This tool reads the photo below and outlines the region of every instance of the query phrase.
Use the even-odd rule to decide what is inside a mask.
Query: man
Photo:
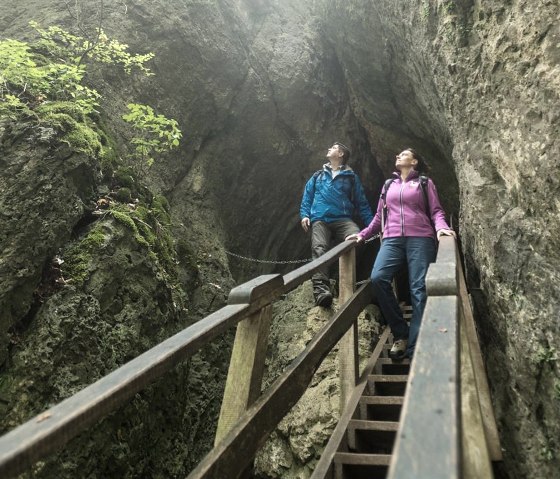
[[[348,235],[358,233],[360,229],[352,219],[355,209],[366,226],[371,222],[373,215],[365,195],[359,178],[347,164],[350,156],[350,149],[337,141],[327,152],[328,163],[323,165],[323,169],[315,173],[306,183],[300,209],[301,225],[306,233],[311,228],[312,258],[316,259],[327,251],[332,238],[338,243],[344,240]],[[312,279],[314,296],[316,305],[328,308],[332,302],[332,295],[330,289],[330,284],[327,273],[329,269],[325,268],[313,275]]]

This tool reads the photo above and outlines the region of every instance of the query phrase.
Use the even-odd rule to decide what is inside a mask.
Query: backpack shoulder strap
[[[316,185],[317,179],[323,172],[323,170],[322,169],[314,172],[312,176],[313,180],[313,191],[315,192]]]
[[[419,176],[419,180],[423,195],[424,199],[425,206],[425,210],[427,215],[430,216],[430,210],[429,199],[427,190],[428,186],[428,182],[429,178],[424,175]]]
[[[390,186],[394,180],[394,178],[390,178],[386,180],[382,189],[381,195],[380,195],[382,203],[382,230],[384,230],[387,219],[388,213],[387,205],[386,200],[387,192]]]
[[[384,204],[386,203],[386,198],[387,192],[390,186],[394,180],[394,178],[390,178],[386,180],[382,189],[381,198],[382,199]]]
[[[350,200],[352,204],[354,204],[355,196],[354,192],[355,188],[355,184],[356,174],[353,170],[349,178],[349,179],[351,183]]]

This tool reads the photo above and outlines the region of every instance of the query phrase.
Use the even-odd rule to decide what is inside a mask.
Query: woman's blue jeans
[[[421,320],[427,299],[425,283],[425,279],[429,265],[436,258],[436,243],[433,238],[425,237],[396,237],[383,240],[371,274],[371,280],[382,314],[389,325],[395,339],[408,339],[407,356],[412,357],[419,331]],[[392,280],[403,264],[408,264],[410,294],[412,305],[412,316],[409,328],[403,316],[392,288]]]

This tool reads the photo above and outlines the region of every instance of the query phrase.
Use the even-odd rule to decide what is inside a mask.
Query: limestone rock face
[[[315,374],[307,391],[284,419],[260,451],[256,459],[256,473],[258,477],[275,477],[304,479],[309,478],[337,423],[340,412],[340,394],[338,348],[337,346],[325,359]],[[336,300],[331,310],[313,306],[311,282],[308,281],[292,292],[283,300],[276,303],[273,310],[274,319],[271,329],[267,359],[267,372],[264,382],[264,387],[269,386],[304,349],[307,344],[339,308]],[[379,308],[369,304],[358,318],[360,371],[364,366],[371,353],[372,345],[377,343],[381,330]]]
[[[48,291],[48,300],[37,303],[32,293],[43,293],[48,266],[59,251],[67,251],[89,233],[88,212],[100,193],[99,162],[51,142],[49,131],[19,132],[17,126],[0,125],[0,378],[0,404],[11,405],[10,425],[80,387],[150,345],[223,305],[230,287],[258,273],[291,269],[234,258],[231,253],[266,259],[308,258],[309,240],[300,229],[298,210],[304,182],[322,165],[327,148],[335,139],[351,145],[351,163],[363,180],[369,200],[374,206],[384,178],[392,171],[395,153],[410,145],[424,154],[444,205],[459,232],[504,449],[504,475],[554,477],[560,461],[559,280],[560,269],[559,134],[560,104],[560,26],[557,0],[414,0],[409,2],[357,0],[135,0],[105,5],[103,27],[107,35],[128,43],[136,53],[155,52],[154,78],[127,78],[109,70],[92,71],[91,80],[104,96],[102,115],[112,138],[126,152],[126,131],[119,116],[128,101],[145,101],[180,122],[185,138],[178,152],[160,158],[142,181],[169,200],[178,263],[178,285],[163,281],[126,229],[106,218],[107,245],[118,255],[107,264],[132,254],[121,279],[129,273],[138,286],[123,287],[120,296],[102,283],[116,285],[119,275],[95,261],[86,273],[93,283]],[[169,430],[146,462],[139,461],[144,426],[137,423],[126,442],[118,435],[112,447],[118,458],[112,467],[124,476],[153,470],[166,460],[168,477],[183,476],[211,445],[214,423],[220,403],[204,378],[221,383],[227,368],[227,349],[217,345],[173,374],[160,396],[169,397],[169,388],[189,385],[190,398],[178,393],[175,412],[165,418]],[[282,424],[266,448],[276,460],[259,466],[262,474],[272,477],[307,477],[331,421],[336,392],[328,380],[313,383],[314,397],[327,396],[312,419],[296,414]],[[29,19],[73,29],[77,23],[62,1],[6,0],[0,13],[1,36],[21,39],[30,38]],[[88,350],[107,351],[118,344],[118,362],[95,363],[95,372],[84,374],[83,364],[68,372],[62,350],[72,330]],[[50,348],[59,365],[41,366],[59,377],[53,387],[43,381],[49,374],[28,375],[25,364],[39,365],[32,351]],[[288,337],[292,328],[312,327],[304,299],[301,312],[274,335]],[[80,443],[76,463],[63,462],[67,478],[87,461],[86,446]],[[274,352],[279,365],[286,363],[297,346],[287,343]],[[137,398],[132,406],[156,418],[165,413]],[[100,344],[91,344],[84,332],[93,325],[106,335]],[[104,442],[112,427],[101,426],[90,442]],[[25,394],[17,405],[12,386],[24,380]],[[52,464],[43,467],[45,477],[62,477]],[[318,441],[308,442],[300,432],[312,428]],[[305,342],[303,328],[293,337]],[[70,323],[73,317],[82,315],[77,327]],[[123,336],[114,335],[118,319]],[[177,309],[177,296],[188,299]],[[144,314],[155,318],[147,328]],[[126,466],[127,454],[137,466]],[[184,436],[175,431],[191,427]],[[315,432],[312,424],[325,424]]]
[[[9,344],[17,341],[18,328],[25,329],[33,302],[33,295],[40,295],[36,288],[40,281],[46,261],[50,261],[58,250],[70,237],[73,227],[83,215],[87,204],[92,201],[93,190],[98,174],[98,167],[94,159],[74,152],[62,145],[55,149],[51,147],[55,132],[47,128],[36,128],[30,131],[24,125],[20,127],[0,122],[0,165],[2,172],[0,179],[0,243],[1,247],[0,268],[0,365],[6,361]]]

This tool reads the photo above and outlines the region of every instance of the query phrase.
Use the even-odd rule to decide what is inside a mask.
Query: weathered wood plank
[[[9,477],[19,474],[32,466],[37,460],[55,451],[79,433],[121,405],[139,391],[171,369],[182,360],[196,352],[201,346],[219,335],[245,317],[250,309],[249,305],[231,305],[223,308],[166,340],[74,395],[6,434],[0,438],[0,477]]]
[[[268,338],[272,316],[272,305],[267,305],[259,312],[242,321],[238,324],[227,377],[215,439],[215,445],[226,435],[239,418],[260,394],[263,375],[264,371]]]
[[[491,461],[500,461],[503,459],[499,435],[494,413],[486,372],[478,338],[473,314],[461,263],[458,257],[459,294],[461,299],[463,323],[469,345],[470,355],[472,361],[478,395],[484,426],[485,433],[490,455]]]
[[[365,454],[361,453],[337,452],[334,458],[334,462],[342,464],[360,465],[369,466],[375,466],[377,465],[386,466],[390,465],[391,455],[385,454]]]
[[[358,334],[357,317],[353,325],[343,337],[339,344],[339,348],[338,359],[339,363],[340,397],[340,412],[342,413],[356,385],[359,373],[358,342]],[[355,264],[355,249],[352,249],[340,257],[339,264],[339,304],[343,304],[351,298],[354,292],[355,278],[356,271]]]
[[[408,479],[412,477],[436,479],[454,479],[459,477],[460,448],[459,439],[459,399],[458,386],[459,380],[458,301],[456,296],[428,297],[409,377],[409,381],[401,414],[401,425],[398,432],[388,476],[389,479]]]
[[[398,423],[390,421],[377,421],[363,420],[353,419],[349,421],[348,425],[348,429],[372,430],[381,431],[397,431],[398,427]]]
[[[377,374],[373,374],[369,376],[369,380],[373,382],[384,383],[403,382],[407,382],[409,376],[407,375],[389,375]]]
[[[341,308],[337,314],[326,323],[310,342],[302,353],[298,355],[286,370],[269,389],[265,391],[240,419],[239,421],[223,439],[199,464],[188,477],[189,479],[204,478],[222,479],[226,477],[234,479],[249,465],[256,452],[284,416],[304,393],[315,372],[323,360],[351,325],[356,317],[371,300],[369,285],[365,285],[353,295],[352,299]]]
[[[271,274],[269,275],[262,275],[236,287],[231,290],[228,297],[228,305],[238,304],[255,303],[262,298],[265,304],[269,304],[280,296],[283,292],[283,288],[284,284],[282,275],[276,274]]]
[[[456,251],[455,239],[451,236],[447,237],[442,237],[439,242],[438,253],[436,262],[430,265],[426,278],[426,289],[429,296],[445,296],[458,294],[457,279]]]
[[[404,402],[404,397],[400,396],[361,396],[360,402],[365,404],[372,405],[402,405]]]
[[[460,330],[461,346],[461,386],[462,450],[462,479],[493,479],[493,473],[485,435],[476,382],[467,335],[464,326],[463,318]]]

